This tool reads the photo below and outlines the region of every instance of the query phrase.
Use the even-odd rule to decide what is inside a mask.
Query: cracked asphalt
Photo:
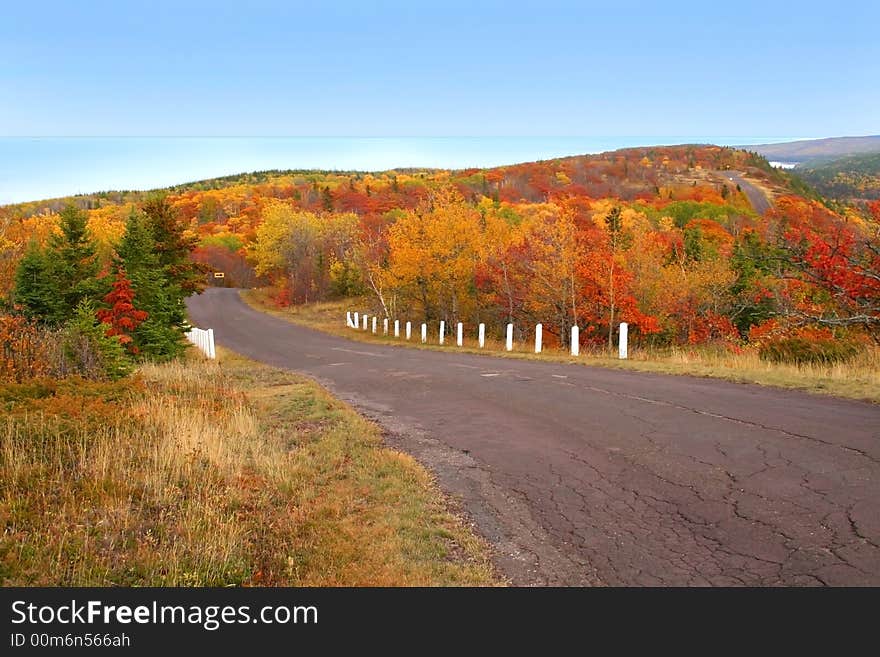
[[[436,474],[441,487],[459,502],[478,530],[494,547],[496,564],[517,585],[880,585],[880,407],[867,403],[715,380],[660,375],[455,353],[454,346],[442,352],[360,343],[310,330],[251,309],[231,289],[211,289],[187,302],[196,325],[214,329],[217,343],[256,360],[310,375],[384,427],[388,443],[413,455]]]

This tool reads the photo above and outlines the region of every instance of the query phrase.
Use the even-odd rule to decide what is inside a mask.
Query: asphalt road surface
[[[496,564],[517,585],[880,585],[880,407],[871,404],[714,380],[658,375],[455,353],[455,346],[441,352],[362,343],[317,332],[250,309],[232,289],[211,289],[187,303],[194,323],[215,330],[217,343],[259,361],[311,375],[385,428],[388,444],[412,454],[436,474],[441,486],[456,499],[496,550]]]
[[[741,173],[733,171],[721,171],[720,174],[725,176],[730,181],[735,184],[739,185],[752,205],[754,210],[761,216],[771,207],[771,203],[765,192],[753,183],[745,179]]]

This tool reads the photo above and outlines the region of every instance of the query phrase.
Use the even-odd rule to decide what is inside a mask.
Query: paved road
[[[497,565],[517,584],[604,585],[880,585],[880,406],[726,382],[487,357],[360,343],[295,326],[246,307],[234,290],[211,289],[189,302],[191,317],[200,326],[214,328],[219,344],[264,362],[310,374],[386,428],[388,443],[413,454],[436,473],[442,487],[456,497],[497,552]]]
[[[763,215],[771,207],[771,203],[765,192],[753,183],[744,178],[742,173],[727,170],[718,172],[734,184],[738,184],[749,200],[755,210],[759,215]]]

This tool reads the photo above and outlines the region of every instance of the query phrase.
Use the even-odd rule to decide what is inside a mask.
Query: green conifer
[[[46,322],[60,314],[58,306],[59,294],[55,280],[51,273],[46,254],[36,242],[31,242],[17,267],[15,277],[15,286],[12,296],[15,304],[21,306],[23,313],[30,318]]]
[[[148,318],[133,331],[132,337],[140,355],[147,358],[165,360],[179,355],[185,347],[183,326],[185,321],[184,307],[181,302],[183,296],[179,287],[170,279],[168,266],[161,264],[156,241],[146,218],[133,210],[126,221],[126,231],[117,249],[117,257],[128,275],[135,293],[134,306],[148,313]]]
[[[118,337],[107,335],[107,326],[97,319],[94,304],[90,299],[83,299],[74,310],[64,327],[63,340],[64,370],[70,374],[78,374],[87,378],[104,379],[118,379],[131,372],[131,364]]]
[[[51,237],[47,254],[48,274],[57,290],[58,298],[55,306],[56,312],[46,318],[49,323],[59,325],[68,320],[83,299],[88,299],[96,302],[107,293],[104,285],[98,278],[99,264],[96,245],[87,228],[87,215],[71,204],[62,209],[60,225],[61,233]]]
[[[186,234],[183,225],[178,219],[176,212],[165,196],[154,196],[146,201],[143,206],[143,212],[146,218],[147,225],[152,234],[160,265],[166,268],[168,277],[179,291],[181,307],[185,297],[203,290],[207,268],[191,259],[191,252],[198,244],[198,236]]]

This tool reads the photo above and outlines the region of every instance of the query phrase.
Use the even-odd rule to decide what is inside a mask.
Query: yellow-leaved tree
[[[262,209],[261,222],[256,232],[256,239],[249,253],[257,275],[270,277],[283,286],[291,301],[306,302],[324,297],[329,293],[344,296],[362,293],[363,287],[356,257],[360,244],[359,218],[351,213],[327,213],[319,214],[298,209],[283,200],[271,200]]]
[[[443,319],[451,323],[470,316],[474,312],[475,292],[474,278],[482,241],[480,212],[474,206],[467,204],[458,192],[450,188],[440,188],[415,210],[405,211],[388,230],[389,260],[385,274],[389,285],[400,298],[403,309],[416,313],[427,319]]]

